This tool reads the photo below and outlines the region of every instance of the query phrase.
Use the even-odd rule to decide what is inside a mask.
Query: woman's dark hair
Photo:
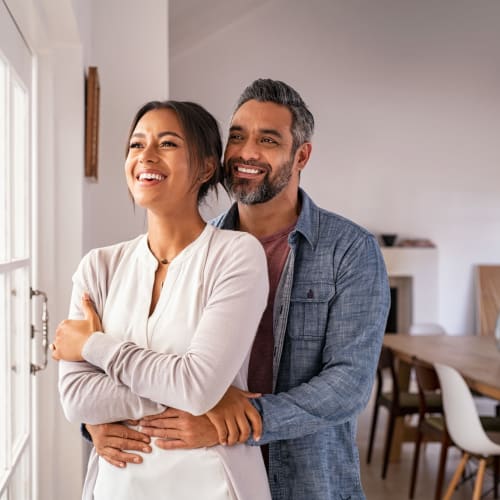
[[[222,143],[218,124],[214,117],[200,105],[192,102],[168,100],[169,101],[151,101],[142,106],[133,118],[129,132],[126,150],[128,155],[130,139],[140,119],[149,111],[167,109],[175,112],[179,120],[184,133],[187,147],[189,164],[192,170],[193,186],[197,179],[203,176],[207,159],[214,161],[216,167],[212,176],[200,186],[198,193],[198,204],[204,199],[210,189],[215,189],[218,183],[223,183],[223,168],[221,163],[222,151]]]

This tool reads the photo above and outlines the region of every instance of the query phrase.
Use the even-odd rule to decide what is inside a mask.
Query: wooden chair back
[[[421,417],[435,409],[436,401],[436,397],[440,397],[435,393],[440,393],[440,384],[439,379],[434,367],[415,361],[413,365],[416,377],[419,396],[420,412]],[[432,399],[432,403],[429,399],[430,396]]]
[[[389,373],[392,386],[392,395],[394,404],[397,409],[399,406],[399,394],[400,390],[398,377],[396,372],[394,355],[390,348],[383,346],[381,351],[377,369],[377,386],[379,391],[383,392],[384,382],[384,373]]]

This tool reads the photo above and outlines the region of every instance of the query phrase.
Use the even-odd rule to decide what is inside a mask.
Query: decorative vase
[[[390,247],[394,246],[397,236],[396,234],[381,234],[381,238],[385,246]]]

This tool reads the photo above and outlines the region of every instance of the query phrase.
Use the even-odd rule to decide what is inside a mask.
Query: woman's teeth
[[[155,173],[142,173],[138,175],[138,180],[142,181],[143,180],[156,180],[161,181],[165,179],[165,176]]]

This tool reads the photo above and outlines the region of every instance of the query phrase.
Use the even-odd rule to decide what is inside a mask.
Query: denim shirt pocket
[[[328,320],[329,304],[335,293],[335,287],[333,283],[325,282],[304,282],[302,283],[294,283],[293,290],[292,288],[288,325],[289,325],[288,332],[289,336],[294,339],[315,340],[320,340],[324,337]]]

